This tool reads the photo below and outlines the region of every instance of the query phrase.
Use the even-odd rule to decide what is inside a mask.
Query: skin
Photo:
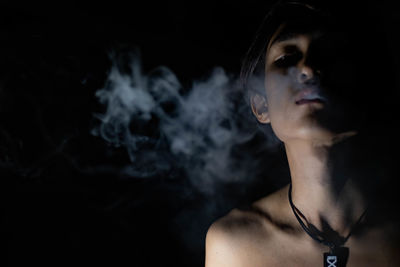
[[[282,41],[274,42],[276,38],[289,29],[290,25],[282,24],[275,33],[266,51],[265,78],[266,95],[254,94],[251,99],[253,113],[261,123],[270,123],[275,134],[284,143],[291,176],[293,202],[311,224],[320,229],[327,227],[341,236],[346,236],[367,207],[365,192],[357,187],[352,177],[334,177],[329,170],[329,154],[334,146],[357,135],[357,131],[349,127],[339,132],[332,130],[318,121],[318,112],[330,112],[328,103],[310,103],[298,106],[295,100],[298,95],[298,85],[304,85],[330,67],[344,64],[351,66],[351,62],[346,62],[346,53],[334,55],[335,62],[328,62],[329,66],[320,66],[312,61],[316,52],[322,49],[315,44],[321,44],[327,35],[315,30],[307,32],[298,32]],[[257,201],[247,210],[234,209],[228,214],[212,224],[208,231],[206,239],[206,267],[239,266],[247,267],[258,266],[322,266],[322,254],[328,251],[327,247],[316,242],[305,233],[294,216],[288,200],[288,185],[278,191]],[[392,224],[387,224],[368,228],[360,234],[352,235],[345,245],[350,251],[347,266],[400,266],[399,247],[395,246],[386,238],[388,235],[399,240],[396,230]],[[329,39],[330,44],[337,39]],[[328,86],[323,90],[333,90]],[[330,47],[323,47],[325,52]]]

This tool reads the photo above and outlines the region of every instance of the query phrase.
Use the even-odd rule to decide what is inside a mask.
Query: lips
[[[326,99],[318,93],[318,90],[314,88],[307,88],[302,90],[296,95],[295,99],[295,103],[298,105],[300,105],[310,103],[325,103],[326,101]]]

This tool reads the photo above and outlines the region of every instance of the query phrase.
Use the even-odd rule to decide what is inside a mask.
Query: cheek
[[[289,79],[282,75],[276,74],[266,74],[265,84],[267,100],[268,108],[271,116],[279,115],[274,113],[281,113],[287,106],[290,101],[290,84]]]
[[[282,141],[284,140],[287,133],[292,131],[293,119],[293,106],[291,105],[292,99],[290,78],[289,80],[287,76],[279,74],[273,73],[266,75],[265,84],[269,116],[271,121],[271,126],[274,132],[278,138]]]

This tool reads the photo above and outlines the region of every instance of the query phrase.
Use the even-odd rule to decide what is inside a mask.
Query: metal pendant
[[[329,252],[324,253],[324,267],[345,267],[347,263],[349,253],[349,249],[346,247],[339,247],[333,249]]]

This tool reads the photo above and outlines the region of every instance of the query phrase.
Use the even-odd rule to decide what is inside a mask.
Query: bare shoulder
[[[207,237],[219,236],[223,236],[237,239],[241,239],[246,238],[250,235],[256,235],[265,234],[266,228],[265,230],[266,223],[257,212],[252,209],[233,209],[232,211],[212,224],[207,234]]]
[[[208,230],[206,238],[206,267],[223,266],[230,266],[234,267],[239,266],[246,266],[251,258],[250,251],[254,245],[253,242],[261,242],[266,239],[268,234],[265,228],[265,223],[254,212],[235,209],[230,212],[230,213],[213,223]]]
[[[277,192],[255,202],[249,207],[245,209],[235,209],[212,224],[207,233],[206,242],[206,267],[223,266],[255,266],[262,265],[268,262],[266,251],[270,251],[270,246],[274,239],[275,234],[277,230],[276,223],[276,217],[280,214],[275,214],[279,209],[280,203],[278,190]]]

